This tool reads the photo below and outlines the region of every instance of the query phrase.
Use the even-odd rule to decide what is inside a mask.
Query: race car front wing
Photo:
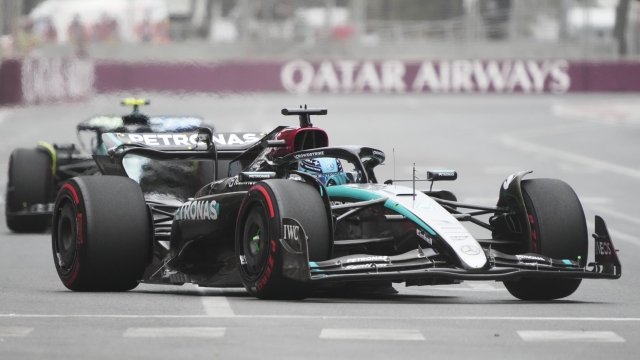
[[[364,255],[351,255],[320,262],[308,262],[306,235],[301,237],[302,249],[298,251],[285,240],[281,240],[286,250],[284,257],[284,275],[293,279],[306,282],[337,282],[341,281],[431,279],[466,280],[496,280],[500,281],[515,280],[526,277],[554,278],[617,279],[621,277],[621,265],[604,220],[596,215],[594,239],[595,243],[595,262],[586,264],[586,259],[556,259],[533,253],[514,255],[505,254],[490,248],[483,249],[488,260],[485,268],[471,270],[459,268],[441,259],[433,249],[416,249],[396,256]]]

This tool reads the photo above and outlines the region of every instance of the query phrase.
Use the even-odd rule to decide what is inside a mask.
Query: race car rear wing
[[[146,148],[163,151],[207,151],[212,145],[212,133],[209,129],[203,128],[197,132],[179,133],[108,133],[102,134],[102,140],[108,152],[112,153],[129,148],[137,147]]]
[[[200,128],[198,132],[186,133],[168,133],[156,134],[142,133],[138,134],[122,133],[108,133],[102,134],[102,139],[105,146],[107,155],[92,155],[102,173],[106,175],[127,176],[122,161],[127,154],[134,154],[157,160],[200,159],[213,160],[217,168],[217,153],[216,146],[212,139],[212,131],[207,128]]]

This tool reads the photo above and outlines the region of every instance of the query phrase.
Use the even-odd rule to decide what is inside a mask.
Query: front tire
[[[302,182],[280,179],[259,182],[248,191],[240,209],[236,231],[236,257],[242,282],[247,290],[253,295],[261,299],[302,299],[310,295],[312,288],[307,284],[283,276],[283,252],[287,251],[279,240],[283,238],[282,229],[282,218],[293,218],[302,226],[308,238],[309,261],[321,261],[329,259],[331,255],[331,243],[330,228],[323,201],[316,189]]]
[[[5,207],[6,224],[11,231],[19,233],[35,233],[44,232],[49,226],[51,216],[34,214],[20,215],[16,213],[36,204],[49,204],[53,190],[52,160],[50,155],[43,151],[36,149],[28,149],[20,148],[12,152],[9,163],[8,180]]]
[[[522,181],[521,185],[526,209],[529,216],[532,241],[532,252],[547,256],[556,259],[568,259],[586,262],[588,254],[588,232],[583,209],[577,196],[571,187],[564,182],[554,179],[533,179]],[[574,293],[581,283],[581,279],[523,278],[518,281],[505,281],[504,285],[511,294],[520,300],[552,300],[566,297]]]
[[[124,291],[134,289],[142,277],[151,252],[152,230],[146,205],[142,192],[137,184],[129,178],[114,176],[87,176],[73,178],[61,188],[55,206],[52,228],[52,247],[55,266],[61,280],[68,289],[76,291]]]

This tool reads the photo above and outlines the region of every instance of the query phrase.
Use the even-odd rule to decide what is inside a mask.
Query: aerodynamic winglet
[[[595,218],[595,233],[593,236],[595,240],[595,265],[598,267],[602,266],[601,272],[614,275],[621,276],[621,264],[617,255],[617,251],[613,244],[605,222],[601,217],[596,215]]]

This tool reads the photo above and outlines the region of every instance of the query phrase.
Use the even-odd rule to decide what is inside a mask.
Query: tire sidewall
[[[52,248],[54,261],[59,277],[65,286],[72,291],[80,287],[83,282],[84,267],[87,266],[82,260],[86,252],[85,239],[86,219],[84,205],[77,185],[72,179],[61,188],[60,192],[55,204],[52,225]],[[57,255],[57,249],[60,222],[64,205],[71,204],[75,218],[75,224],[73,221],[71,226],[75,226],[75,257],[72,271],[67,273],[60,267]]]
[[[46,203],[52,201],[53,183],[53,173],[51,156],[43,151],[36,149],[24,149],[23,148],[14,150],[10,156],[8,169],[7,186],[5,197],[6,202],[5,207],[11,211],[20,211],[22,208],[18,202],[25,200],[14,198],[19,195],[16,191],[10,192],[9,187],[23,186],[24,184],[32,184],[34,179],[16,179],[16,166],[27,166],[31,167],[35,164],[24,164],[17,160],[18,155],[24,156],[30,153],[32,155],[36,154],[46,158],[46,162],[47,166],[41,169],[45,175],[41,183],[36,185],[41,187],[42,196],[35,202]],[[32,180],[26,182],[24,180]]]
[[[235,252],[238,267],[242,281],[246,289],[253,295],[259,297],[269,296],[276,291],[276,289],[283,278],[282,271],[282,247],[278,239],[280,239],[280,218],[278,210],[273,201],[274,197],[272,193],[268,187],[257,184],[249,190],[243,202],[237,219]],[[243,255],[243,249],[244,233],[247,220],[252,210],[257,206],[262,207],[266,214],[268,231],[268,248],[267,259],[260,273],[256,276],[251,276],[240,261],[240,256]],[[273,210],[273,216],[269,213]]]
[[[531,233],[531,252],[557,259],[565,259],[572,258],[571,254],[582,256],[582,261],[586,261],[588,253],[586,225],[584,221],[584,212],[577,196],[569,185],[559,180],[551,179],[534,179],[522,181],[523,198]],[[515,281],[505,281],[504,285],[512,295],[522,300],[545,301],[558,299],[566,297],[574,293],[581,283],[582,279],[554,278],[537,278],[525,278]],[[539,198],[543,194],[547,196],[552,196],[554,200],[562,199],[568,204],[579,206],[570,210],[575,211],[562,221],[553,216],[549,217],[549,213],[554,214],[558,207],[563,205],[562,201],[553,205],[548,204],[549,199]],[[562,229],[567,226],[567,222],[575,227],[570,233],[570,237],[558,235],[558,229]],[[566,242],[561,244],[553,244],[553,240]],[[531,184],[531,190],[527,191],[527,184]],[[581,236],[575,237],[575,235],[585,232]]]
[[[152,232],[149,221],[148,207],[144,204],[135,205],[139,193],[140,201],[144,202],[143,196],[137,184],[130,179],[113,176],[98,177],[89,176],[74,178],[62,186],[55,204],[52,237],[52,246],[54,261],[61,280],[68,289],[76,291],[126,291],[135,288],[144,274],[151,251]],[[76,219],[76,260],[72,273],[66,274],[59,266],[56,251],[62,210],[68,202],[75,204],[74,211]]]

